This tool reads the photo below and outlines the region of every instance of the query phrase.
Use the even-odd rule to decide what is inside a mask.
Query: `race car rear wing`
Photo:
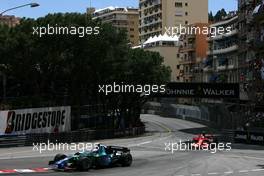
[[[125,152],[130,152],[130,149],[126,148],[126,147],[112,146],[108,146],[107,148],[111,150]]]

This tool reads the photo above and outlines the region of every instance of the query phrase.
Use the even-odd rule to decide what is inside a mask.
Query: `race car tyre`
[[[57,154],[54,158],[54,162],[55,162],[65,159],[67,156],[63,154]]]
[[[88,171],[92,166],[92,162],[90,158],[81,158],[77,163],[77,170],[82,171]]]
[[[123,154],[122,157],[121,164],[123,167],[127,167],[131,165],[132,163],[132,156],[129,152],[128,154]]]

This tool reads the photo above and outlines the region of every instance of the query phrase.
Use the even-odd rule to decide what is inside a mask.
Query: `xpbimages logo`
[[[77,151],[82,152],[87,151],[91,151],[97,148],[98,147],[98,143],[60,143],[56,140],[55,142],[50,142],[48,139],[47,143],[33,143],[33,149],[31,150],[36,151],[40,153],[43,153],[43,151]]]
[[[232,31],[232,27],[229,26],[225,28],[223,27],[216,27],[210,26],[212,27],[202,26],[203,27],[195,26],[184,26],[180,24],[181,25],[177,26],[169,27],[165,26],[165,31],[167,35],[171,36],[186,35],[199,35],[203,34],[204,35],[208,35],[212,37],[216,37],[217,35],[230,34]]]
[[[79,27],[73,26],[58,26],[58,24],[51,26],[49,23],[47,26],[35,27],[32,28],[33,30],[32,34],[41,37],[47,35],[76,35],[81,38],[82,38],[88,35],[96,35],[100,34],[100,27],[94,27],[88,26],[84,27],[78,26]]]
[[[206,151],[210,151],[210,153],[214,154],[218,152],[219,151],[229,151],[232,149],[231,145],[233,144],[229,143],[218,143],[214,142],[206,144],[205,143],[203,144],[195,143],[188,141],[181,141],[181,140],[178,142],[170,142],[164,143],[165,145],[165,151],[168,151],[172,153],[172,154],[176,151],[196,151],[201,150]]]
[[[124,83],[119,84],[115,82],[113,82],[113,84],[102,85],[98,85],[98,91],[99,93],[103,93],[106,95],[110,94],[111,93],[144,93],[144,95],[149,95],[152,93],[163,93],[166,91],[165,87],[167,86],[165,85],[149,85],[151,84],[139,85],[141,84],[134,85],[122,84]]]

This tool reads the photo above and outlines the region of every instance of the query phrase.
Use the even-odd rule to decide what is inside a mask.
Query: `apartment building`
[[[251,99],[255,96],[253,82],[254,84],[254,77],[251,66],[255,59],[256,58],[254,48],[252,47],[255,42],[255,37],[256,30],[254,25],[253,16],[253,12],[255,8],[260,0],[239,0],[238,3],[238,14],[239,20],[238,18],[239,40],[239,54],[238,52],[239,60],[239,67],[240,81],[240,85],[241,99],[245,101],[247,101]]]
[[[165,33],[168,29],[173,27],[177,27],[181,25],[185,25],[197,23],[208,23],[208,0],[139,0],[139,24],[140,42],[143,43],[150,37],[157,36]]]
[[[178,52],[179,50],[180,44],[179,39],[177,36],[171,37],[173,36],[169,36],[165,33],[166,34],[162,35],[151,37],[142,45],[138,47],[143,47],[144,50],[148,51],[157,52],[164,58],[164,62],[163,64],[170,67],[171,71],[171,80],[172,82],[176,82],[178,77],[179,77],[179,70],[177,67],[179,64],[180,56]]]
[[[125,30],[127,31],[128,38],[131,44],[131,46],[135,46],[139,44],[139,31],[138,33],[139,27],[139,16],[138,9],[136,8],[113,7],[112,7],[107,7],[107,8],[95,10],[94,8],[88,8],[87,11],[88,14],[92,14],[94,20],[95,19],[100,19],[105,23],[109,23],[111,24],[118,29]]]
[[[207,52],[207,58],[204,62],[203,75],[203,82],[228,83],[239,83],[238,60],[238,55],[237,57],[238,49],[238,32],[237,27],[238,17],[236,13],[232,12],[221,21],[220,21],[209,26],[216,31],[210,34],[212,35],[208,37],[209,48]]]
[[[14,16],[6,15],[2,16],[1,14],[0,17],[0,26],[1,24],[3,25],[7,25],[11,27],[13,27],[18,24],[19,24],[20,20],[20,19]]]
[[[251,69],[253,74],[254,80],[253,85],[255,93],[254,99],[253,99],[257,108],[262,110],[263,112],[264,106],[264,1],[258,3],[258,4],[254,9],[253,14],[253,18],[255,30],[254,36],[255,40],[253,46],[253,47],[255,54],[255,60],[252,61],[251,65]]]
[[[188,28],[193,30],[190,34],[181,35],[180,37],[181,45],[179,50],[180,58],[179,64],[177,68],[181,69],[180,70],[180,74],[178,78],[177,77],[177,81],[184,82],[201,82],[200,78],[199,77],[199,68],[197,67],[197,63],[199,63],[205,60],[207,55],[206,55],[208,47],[207,36],[207,35],[202,33],[201,31],[204,27],[208,27],[208,23],[195,23],[197,24],[188,25]]]

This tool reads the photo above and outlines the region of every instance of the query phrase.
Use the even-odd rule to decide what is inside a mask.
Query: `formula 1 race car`
[[[205,133],[201,134],[193,138],[193,143],[192,141],[191,147],[193,147],[197,149],[210,149],[211,147],[215,147],[215,145],[210,145],[213,144],[213,143],[216,144],[218,143],[217,137],[212,135],[213,134],[203,134]]]
[[[132,163],[132,156],[129,149],[125,147],[109,146],[107,146],[99,145],[97,149],[90,151],[78,152],[72,155],[57,154],[54,158],[54,160],[50,161],[49,164],[51,167],[51,169],[65,171],[73,170],[82,171],[87,171],[92,168],[95,168],[108,167],[120,165],[124,167],[129,167]]]

